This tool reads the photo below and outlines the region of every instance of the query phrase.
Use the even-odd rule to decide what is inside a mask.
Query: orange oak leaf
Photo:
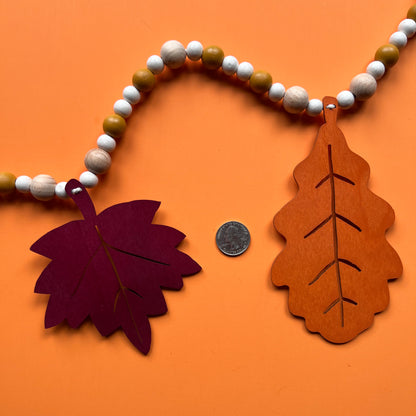
[[[326,340],[336,343],[348,342],[372,325],[375,314],[384,310],[389,302],[388,280],[398,278],[402,272],[402,264],[397,254],[385,239],[386,230],[394,224],[394,213],[390,205],[369,190],[368,183],[370,170],[367,162],[348,148],[344,135],[336,125],[337,103],[335,98],[325,96],[324,103],[325,124],[321,126],[311,154],[295,168],[294,176],[299,188],[296,197],[279,211],[274,220],[275,229],[286,238],[286,246],[276,259],[272,268],[272,280],[275,285],[289,287],[289,309],[292,314],[304,318],[307,329],[312,332],[319,332]]]

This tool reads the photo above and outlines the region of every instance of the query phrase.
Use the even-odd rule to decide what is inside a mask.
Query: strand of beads
[[[368,99],[375,93],[377,86],[377,80],[381,79],[387,70],[396,64],[399,58],[400,50],[407,44],[407,40],[415,35],[416,31],[416,4],[408,10],[407,17],[399,23],[397,31],[392,34],[389,39],[389,43],[385,44],[378,48],[375,54],[374,60],[368,64],[365,73],[361,73],[355,76],[351,81],[349,90],[341,91],[337,96],[337,100],[340,107],[344,109],[348,109],[352,107],[356,100],[360,101]]]
[[[104,134],[100,135],[97,141],[97,147],[88,151],[85,157],[84,162],[87,170],[81,173],[80,182],[86,187],[91,188],[97,185],[99,180],[98,176],[106,172],[111,166],[111,153],[116,147],[116,140],[122,136],[126,128],[126,120],[131,115],[133,108],[141,99],[141,94],[149,92],[155,87],[156,76],[162,73],[165,67],[176,69],[185,64],[187,58],[192,61],[201,60],[204,67],[209,70],[222,70],[227,76],[236,76],[241,82],[247,82],[254,93],[267,95],[272,102],[282,101],[282,107],[288,112],[294,114],[305,112],[311,116],[317,116],[322,112],[323,106],[321,99],[310,99],[306,90],[299,86],[293,86],[287,89],[280,83],[273,83],[271,75],[263,70],[255,71],[253,65],[248,62],[240,62],[233,56],[224,56],[222,49],[216,46],[210,46],[204,49],[199,41],[191,41],[186,48],[178,41],[170,40],[163,45],[159,55],[153,55],[148,58],[146,68],[135,72],[132,79],[132,84],[123,89],[123,98],[116,101],[113,106],[114,114],[106,117],[103,123]],[[358,74],[352,79],[349,89],[342,91],[337,95],[338,105],[344,109],[351,108],[355,102],[368,99],[375,93],[378,80],[383,76],[386,70],[396,64],[399,58],[399,51],[416,32],[416,4],[408,10],[407,18],[400,22],[398,30],[390,36],[389,43],[380,47],[376,52],[374,60],[368,65],[365,73]],[[47,200],[57,196],[63,198],[67,197],[65,190],[66,182],[56,183],[52,176],[42,174],[31,178],[25,175],[17,177],[7,172],[0,173],[0,193],[9,193],[15,190],[25,193],[29,192],[38,200]]]

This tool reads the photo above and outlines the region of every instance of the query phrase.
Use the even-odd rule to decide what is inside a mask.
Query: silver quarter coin
[[[218,230],[216,234],[216,243],[219,250],[223,253],[228,256],[236,256],[240,255],[246,251],[250,243],[250,234],[246,226],[239,222],[235,221],[229,221],[221,226]]]

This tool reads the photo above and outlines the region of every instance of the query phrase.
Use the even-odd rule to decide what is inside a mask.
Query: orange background
[[[44,331],[42,323],[48,296],[33,294],[34,284],[48,260],[28,251],[31,244],[50,229],[80,217],[78,212],[59,202],[40,203],[29,198],[0,199],[0,329],[0,409],[3,415],[201,415],[412,415],[416,404],[416,303],[415,208],[416,40],[412,40],[402,53],[398,64],[383,78],[375,95],[357,111],[344,114],[338,122],[353,150],[365,158],[372,168],[371,189],[394,206],[397,219],[387,238],[400,255],[404,265],[403,277],[390,285],[390,308],[376,317],[374,326],[347,345],[333,345],[305,329],[302,320],[293,318],[287,310],[287,291],[274,289],[270,281],[270,266],[284,244],[272,227],[273,216],[296,192],[291,170],[309,153],[320,122],[306,117],[291,117],[232,83],[214,79],[196,71],[184,71],[174,79],[162,81],[143,105],[139,105],[131,118],[125,136],[114,153],[111,171],[91,193],[98,211],[119,202],[143,198],[163,201],[155,222],[171,225],[188,234],[182,248],[202,265],[203,272],[187,279],[181,292],[165,292],[169,313],[151,320],[154,342],[147,358],[136,351],[121,331],[104,340],[89,322],[76,331],[64,326]],[[60,181],[78,176],[83,170],[83,158],[101,132],[101,124],[133,74],[167,39],[177,39],[186,44],[195,38],[205,45],[218,44],[224,51],[267,71],[286,86],[302,85],[313,98],[334,95],[347,87],[352,76],[365,70],[377,47],[386,42],[413,2],[406,0],[290,1],[170,1],[144,2],[121,0],[58,1],[0,0],[0,75],[1,137],[0,170],[33,176],[46,172]],[[219,253],[213,240],[218,226],[230,219],[243,221],[252,233],[252,245],[242,257],[228,258]]]

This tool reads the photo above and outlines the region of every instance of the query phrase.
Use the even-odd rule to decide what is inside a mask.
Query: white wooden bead
[[[405,33],[408,38],[411,38],[416,32],[416,22],[412,19],[403,19],[405,20],[401,21],[398,27],[398,30]]]
[[[235,57],[230,55],[223,58],[222,67],[224,73],[230,76],[236,73],[239,65],[238,61]]]
[[[128,86],[124,88],[123,92],[123,96],[126,101],[133,105],[137,104],[140,100],[141,96],[139,91],[133,86]]]
[[[248,62],[243,62],[239,64],[237,70],[237,77],[242,81],[248,81],[252,74],[253,74],[254,70],[253,66]]]
[[[97,176],[93,173],[89,171],[85,171],[80,175],[79,179],[82,185],[83,185],[87,188],[91,188],[95,187],[98,183],[99,180]]]
[[[127,100],[123,99],[118,99],[114,104],[113,109],[115,113],[125,118],[127,118],[131,115],[132,111],[132,107],[130,103]]]
[[[116,145],[116,141],[110,136],[106,134],[101,134],[97,140],[97,146],[101,149],[109,153],[110,153],[115,149]]]
[[[55,187],[55,193],[59,198],[64,199],[68,198],[68,196],[65,190],[65,185],[66,187],[67,182],[59,182]]]
[[[377,82],[373,76],[367,73],[362,73],[355,76],[352,80],[350,86],[350,91],[355,95],[356,99],[361,101],[369,98],[375,93],[377,86]]]
[[[203,50],[203,46],[200,42],[196,41],[192,41],[187,45],[186,52],[186,53],[189,59],[193,61],[198,61],[202,56]]]
[[[339,107],[344,109],[348,109],[352,107],[353,106],[355,102],[355,98],[351,91],[347,90],[343,90],[345,91],[341,91],[337,96],[337,99]]]
[[[44,201],[48,200],[53,198],[55,194],[55,189],[56,183],[54,179],[49,175],[41,174],[34,177],[31,183],[30,188],[31,193],[36,199]]]
[[[178,68],[183,65],[186,59],[186,52],[184,46],[179,42],[175,40],[166,41],[162,46],[160,54],[161,58],[167,67],[174,69]]]
[[[284,96],[283,101],[283,107],[288,113],[295,114],[301,113],[302,111],[306,109],[309,103],[309,99],[307,91],[303,88],[299,86],[293,86],[287,90]]]
[[[85,157],[84,162],[87,169],[91,172],[97,174],[101,174],[105,172],[110,168],[111,164],[111,156],[105,151],[99,148],[95,149],[92,149],[88,151]]]
[[[165,65],[161,57],[157,55],[153,55],[148,58],[147,63],[147,69],[148,69],[154,74],[160,74],[163,70]]]
[[[277,102],[281,100],[284,96],[285,94],[285,87],[280,83],[273,83],[268,92],[269,99],[273,102]]]
[[[407,37],[405,33],[401,31],[397,31],[391,35],[389,39],[389,43],[394,45],[399,49],[404,47],[407,43]]]
[[[15,187],[19,192],[26,193],[30,191],[30,185],[32,181],[32,177],[31,179],[30,177],[25,175],[20,175],[22,176],[17,177],[15,183]]]
[[[320,114],[322,112],[323,108],[323,104],[321,100],[317,99],[310,99],[308,105],[306,109],[306,113],[311,116],[316,116]]]
[[[385,72],[385,68],[384,64],[380,61],[371,61],[367,67],[366,72],[371,75],[377,80],[381,78],[384,74]]]

